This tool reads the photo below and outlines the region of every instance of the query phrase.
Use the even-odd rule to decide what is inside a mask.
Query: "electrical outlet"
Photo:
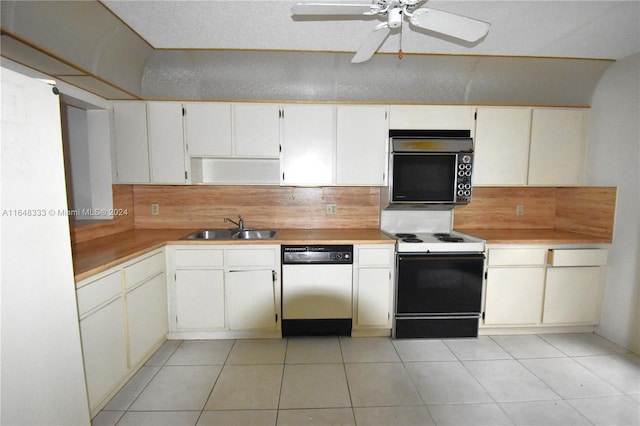
[[[151,206],[151,214],[154,215],[159,215],[159,204],[155,203],[154,202]]]
[[[524,214],[524,205],[522,204],[518,204],[516,207],[516,215],[519,216],[523,216]]]
[[[326,204],[326,214],[329,215],[333,215],[337,214],[337,205],[335,204]]]

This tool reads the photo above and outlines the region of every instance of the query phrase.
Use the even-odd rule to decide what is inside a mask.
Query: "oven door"
[[[398,254],[396,309],[397,316],[408,315],[433,315],[437,316],[446,315],[479,314],[481,310],[481,304],[484,262],[484,254]]]
[[[394,153],[391,160],[392,164],[391,203],[446,203],[450,204],[455,202],[456,166],[456,154],[446,153],[431,154],[417,153]]]

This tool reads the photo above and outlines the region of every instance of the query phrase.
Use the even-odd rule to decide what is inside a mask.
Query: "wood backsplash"
[[[617,188],[612,187],[474,187],[473,200],[468,206],[457,208],[454,212],[454,228],[461,229],[556,229],[588,234],[611,239],[613,232]],[[519,216],[515,213],[518,204],[523,206],[523,215]]]
[[[159,229],[166,228],[228,228],[231,224],[222,222],[224,217],[235,219],[241,214],[245,222],[245,226],[254,228],[299,229],[338,228],[375,229],[379,227],[379,200],[380,190],[376,187],[337,187],[315,188],[268,186],[219,186],[203,185],[181,186],[137,185],[133,187],[134,198],[135,228]],[[328,203],[337,204],[337,215],[328,215],[325,208]],[[155,203],[159,204],[159,215],[151,215],[151,205]]]

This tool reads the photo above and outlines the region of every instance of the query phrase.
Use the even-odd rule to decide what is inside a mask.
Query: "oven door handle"
[[[421,261],[425,260],[429,261],[440,260],[484,260],[485,258],[484,253],[454,254],[443,254],[439,253],[437,254],[398,254],[398,260],[401,261],[406,260],[417,261]]]
[[[443,320],[452,319],[479,319],[482,315],[479,313],[475,314],[461,315],[440,315],[418,314],[395,314],[396,318],[401,319],[414,319],[412,318],[421,319],[432,319],[436,320],[445,319]]]

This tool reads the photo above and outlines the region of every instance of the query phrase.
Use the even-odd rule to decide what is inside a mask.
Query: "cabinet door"
[[[114,102],[113,106],[117,177],[118,183],[150,183],[150,177],[146,106],[144,102]]]
[[[385,185],[386,175],[388,132],[387,106],[337,106],[337,142],[336,165],[336,185]]]
[[[234,155],[242,157],[257,157],[276,158],[279,156],[280,134],[280,106],[276,104],[248,104],[237,104],[233,105],[233,131]]]
[[[472,130],[473,124],[472,106],[448,105],[390,105],[390,129],[412,129],[423,130],[427,129],[438,130],[444,129],[467,130]]]
[[[281,158],[281,185],[331,185],[333,180],[333,169],[335,146],[335,106],[329,105],[289,105],[284,108],[283,129],[283,140]]]
[[[230,271],[225,274],[226,301],[228,321],[228,328],[232,330],[274,329],[277,323],[276,316],[276,296],[272,270],[254,270],[250,271]]]
[[[544,267],[515,267],[513,268],[489,268],[488,272],[485,299],[485,315],[484,324],[491,325],[516,325],[539,324],[541,319],[544,283]]]
[[[599,324],[603,284],[604,280],[604,267],[563,267],[561,268],[548,268],[545,295],[543,323],[548,324]]]
[[[390,296],[391,288],[390,269],[386,268],[359,268],[358,272],[356,316],[356,323],[357,327],[390,327],[391,300]]]
[[[231,156],[232,152],[231,147],[231,105],[228,103],[208,103],[190,102],[184,104],[185,112],[184,120],[185,126],[185,135],[187,146],[187,152],[189,156]]]
[[[475,138],[475,150],[473,180],[475,185],[525,185],[527,181],[527,173],[529,157],[529,147],[531,120],[531,108],[522,108],[478,107],[477,112]]]
[[[129,337],[129,353],[130,367],[133,368],[141,362],[145,356],[150,355],[150,351],[160,342],[164,340],[168,331],[167,308],[166,274],[161,273],[128,293],[126,297],[127,303],[127,313]]]
[[[124,303],[122,296],[80,321],[80,327],[86,379],[90,407],[92,412],[113,389],[116,384],[125,376],[128,370],[127,361],[127,348]]]
[[[584,159],[584,123],[586,111],[579,109],[542,109],[534,108],[533,113],[531,135],[531,142],[529,176],[529,185],[579,185],[582,180],[582,174]]]
[[[182,104],[173,102],[149,102],[147,106],[151,173],[151,182],[165,184],[185,183],[186,179],[185,172],[185,163],[184,142],[182,118]]]
[[[177,329],[181,331],[192,330],[199,330],[222,329],[225,325],[224,302],[224,274],[222,270],[176,270],[176,314]]]

